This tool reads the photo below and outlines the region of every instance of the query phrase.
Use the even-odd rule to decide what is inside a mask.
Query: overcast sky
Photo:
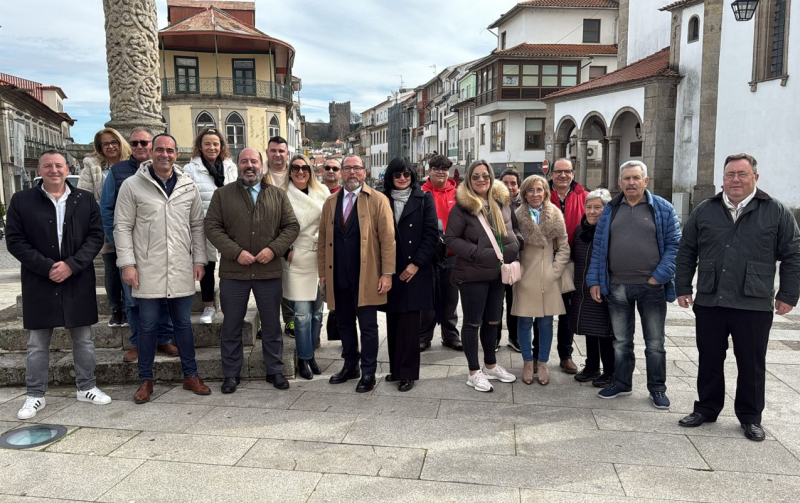
[[[372,0],[294,0],[283,2],[256,0],[256,28],[292,45],[297,52],[293,73],[304,81],[301,93],[302,111],[308,121],[328,120],[328,101],[351,101],[353,112],[360,112],[375,105],[400,86],[401,78],[407,88],[427,82],[434,74],[447,66],[472,60],[486,55],[496,47],[496,37],[485,28],[515,4],[515,0],[408,0],[400,2]],[[109,118],[103,7],[101,0],[0,0],[0,71],[48,85],[59,85],[69,98],[64,108],[77,122],[72,130],[76,142],[87,143]],[[157,0],[159,28],[166,26],[166,0]]]

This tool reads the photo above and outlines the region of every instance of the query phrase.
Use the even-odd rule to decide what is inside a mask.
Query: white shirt
[[[65,185],[65,191],[62,196],[58,199],[45,190],[44,185],[42,185],[41,189],[44,193],[53,203],[56,209],[57,223],[57,232],[59,248],[59,252],[61,248],[66,208],[67,199],[71,191],[68,185]]]
[[[342,216],[344,216],[344,213],[347,207],[349,194],[354,194],[352,204],[354,205],[356,203],[357,199],[362,187],[360,185],[358,188],[351,192],[343,187],[342,190],[344,199],[342,207],[342,212],[343,210]]]
[[[734,222],[735,223],[742,211],[747,205],[754,197],[756,193],[757,189],[754,189],[753,193],[741,201],[738,205],[734,205],[729,199],[726,193],[723,192],[723,200],[725,205],[729,211]]]

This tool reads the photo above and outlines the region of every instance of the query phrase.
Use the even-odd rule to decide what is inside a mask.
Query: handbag
[[[519,261],[516,260],[509,264],[504,264],[503,256],[498,245],[497,240],[487,223],[482,213],[478,213],[478,218],[491,242],[494,250],[500,262],[501,278],[503,284],[512,285],[521,279],[521,267]]]
[[[562,273],[561,277],[559,278],[560,290],[562,294],[570,293],[576,290],[574,282],[574,262],[570,260]],[[558,252],[557,238],[553,238],[553,246],[554,252]]]

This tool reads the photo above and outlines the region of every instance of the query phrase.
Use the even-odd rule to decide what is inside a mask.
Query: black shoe
[[[613,374],[602,374],[596,379],[592,381],[592,386],[599,388],[604,388],[610,385],[613,381]]]
[[[319,366],[315,360],[313,356],[309,361],[308,359],[309,366],[311,370],[314,375],[321,375],[321,370]]]
[[[123,327],[128,327],[129,325],[129,321],[128,321],[126,312],[123,308],[122,313],[122,320],[120,326]]]
[[[389,373],[384,377],[384,381],[387,382],[397,382],[397,379],[394,378],[393,374]]]
[[[223,382],[221,388],[221,392],[225,394],[233,393],[237,390],[237,386],[240,382],[240,377],[226,377]]]
[[[424,352],[426,350],[431,347],[431,343],[429,342],[420,342],[420,352]]]
[[[706,417],[700,413],[696,412],[692,412],[692,413],[679,420],[679,425],[685,427],[697,427],[701,425],[706,422],[716,422],[716,419],[710,419]]]
[[[457,351],[463,351],[463,348],[462,344],[460,340],[448,341],[442,340],[442,346],[450,348]],[[428,347],[430,347],[430,343],[428,343]]]
[[[285,377],[281,374],[272,374],[266,376],[266,382],[271,383],[277,389],[287,389],[290,387],[289,383]]]
[[[580,372],[574,375],[574,379],[579,382],[586,382],[593,381],[601,377],[601,372],[598,370],[594,370],[584,367]]]
[[[357,393],[364,393],[369,392],[373,390],[375,385],[375,376],[370,374],[366,374],[362,376],[357,385],[356,390]]]
[[[414,384],[414,380],[401,380],[398,386],[398,390],[401,392],[406,392],[412,389]]]
[[[357,368],[353,369],[349,369],[345,367],[340,371],[332,375],[328,381],[332,384],[341,384],[347,382],[348,380],[360,378],[361,376],[360,370]]]
[[[313,379],[313,375],[309,364],[309,360],[298,359],[298,368],[297,372],[300,377],[304,379],[309,380]]]
[[[258,330],[256,334],[256,339],[262,339],[262,330]]]
[[[108,324],[109,327],[118,327],[122,326],[122,315],[123,311],[122,310],[118,310],[113,312]]]
[[[517,340],[509,340],[507,344],[507,347],[518,353],[521,353],[521,349]]]
[[[744,430],[744,436],[750,440],[757,441],[765,441],[765,432],[763,428],[760,424],[754,423],[742,423],[741,426]]]

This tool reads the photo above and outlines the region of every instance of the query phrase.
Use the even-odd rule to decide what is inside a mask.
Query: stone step
[[[111,384],[134,384],[138,382],[138,363],[125,363],[121,360],[126,351],[119,349],[96,349],[96,364],[95,375],[98,385]],[[75,377],[72,354],[68,351],[51,351],[48,381],[51,385],[71,384],[75,383]],[[25,353],[5,353],[0,359],[0,386],[25,385]],[[222,370],[220,352],[218,348],[199,348],[196,352],[196,359],[199,373],[204,380],[220,380],[224,378]],[[159,381],[179,382],[183,380],[180,358],[157,354],[154,363],[154,377]],[[244,362],[240,378],[265,378],[266,372],[262,357],[261,345],[244,345]],[[283,374],[288,378],[295,378],[295,351],[294,340],[284,336],[284,367]],[[212,392],[218,392],[217,388],[212,388]]]
[[[101,316],[99,322],[92,327],[93,335],[96,348],[111,349],[130,349],[130,343],[128,339],[130,332],[129,327],[109,327],[107,324],[110,316]],[[195,343],[195,347],[199,348],[212,347],[220,347],[220,336],[224,315],[219,311],[212,324],[199,324],[200,313],[193,313],[191,317]],[[0,323],[0,351],[25,351],[27,346],[27,331],[23,328],[22,319],[15,320]],[[243,343],[247,346],[254,345],[255,335],[259,327],[258,311],[247,311],[242,330]],[[69,350],[73,347],[69,331],[63,328],[56,328],[53,334],[50,346],[52,350]]]

